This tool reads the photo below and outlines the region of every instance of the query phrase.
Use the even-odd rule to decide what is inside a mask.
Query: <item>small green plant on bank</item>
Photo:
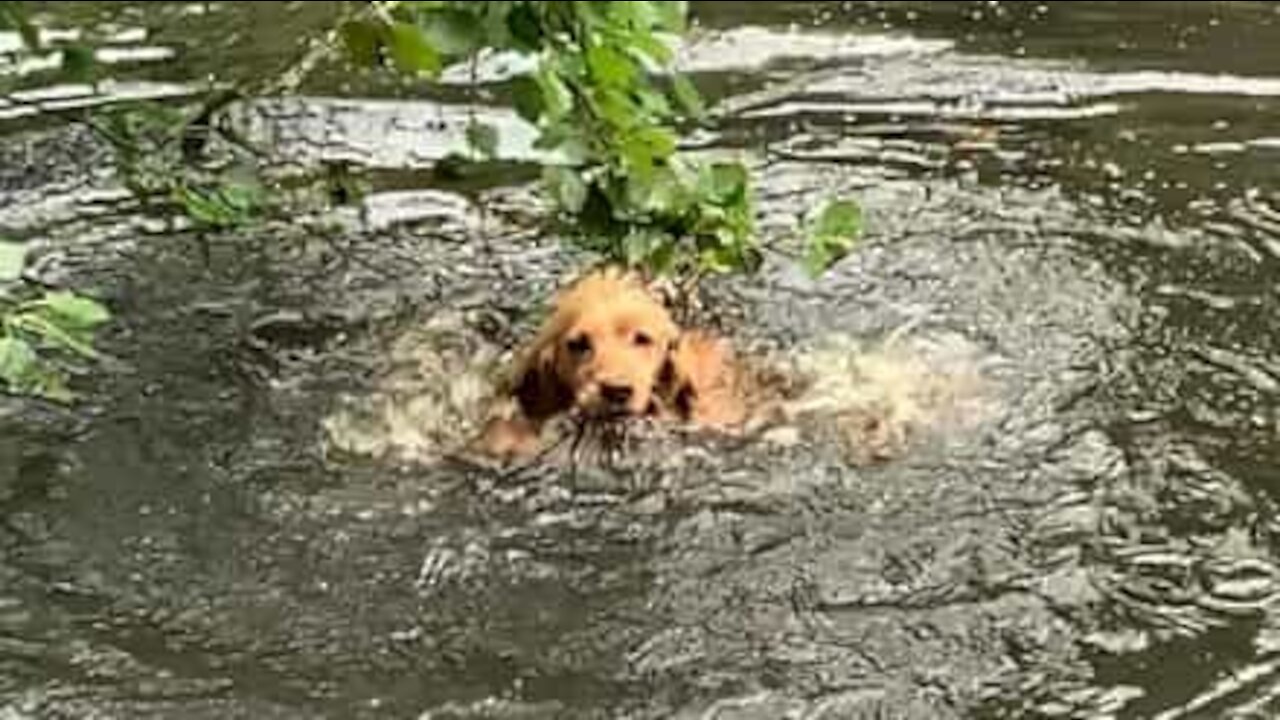
[[[654,1],[602,2],[418,2],[378,3],[341,26],[348,54],[363,65],[385,65],[426,80],[437,79],[445,65],[474,60],[483,52],[508,51],[535,57],[537,69],[510,82],[509,97],[520,116],[538,128],[537,148],[555,156],[544,171],[544,187],[555,202],[562,229],[581,245],[612,260],[666,274],[750,272],[758,267],[762,254],[755,232],[754,196],[749,172],[741,163],[724,160],[700,162],[679,151],[679,129],[704,118],[703,98],[691,82],[674,69],[673,41],[686,31],[687,3]],[[805,265],[818,274],[849,252],[860,232],[860,213],[854,203],[836,200],[822,211],[806,234]],[[492,155],[497,139],[495,130],[473,123],[466,133],[469,143],[481,154]]]

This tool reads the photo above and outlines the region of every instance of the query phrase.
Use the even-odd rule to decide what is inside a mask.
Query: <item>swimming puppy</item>
[[[851,339],[832,338],[808,350],[744,357],[727,339],[701,329],[682,329],[669,314],[664,304],[638,276],[613,268],[591,272],[558,294],[550,314],[531,343],[518,355],[498,409],[479,440],[482,453],[507,459],[537,455],[545,424],[562,415],[604,422],[645,417],[670,425],[787,445],[834,433],[850,462],[859,465],[882,463],[904,454],[913,441],[955,410],[969,393],[964,359],[945,355],[931,363],[915,348],[900,347],[892,338],[879,347],[865,347]]]
[[[512,400],[491,421],[480,439],[481,450],[497,456],[528,456],[537,450],[543,426],[556,416],[573,413],[592,420],[611,420],[655,414],[657,400],[654,391],[681,332],[665,306],[637,275],[613,266],[588,273],[558,294],[551,312],[533,340],[518,356],[504,393]]]

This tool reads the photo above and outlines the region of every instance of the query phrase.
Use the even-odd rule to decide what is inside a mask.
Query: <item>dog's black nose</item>
[[[600,388],[600,394],[602,399],[606,402],[612,405],[625,405],[630,399],[632,395],[632,389],[628,386],[622,385],[602,384]]]

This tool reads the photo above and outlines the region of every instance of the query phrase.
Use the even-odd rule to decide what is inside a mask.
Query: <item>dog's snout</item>
[[[631,387],[625,385],[609,384],[602,384],[600,387],[600,396],[606,402],[612,405],[624,405],[629,402],[633,393]]]

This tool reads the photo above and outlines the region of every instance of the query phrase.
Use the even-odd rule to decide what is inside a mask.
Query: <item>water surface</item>
[[[108,153],[80,125],[85,111],[136,97],[183,97],[211,75],[251,82],[296,58],[304,31],[332,21],[331,3],[41,3],[51,29],[93,18],[114,32],[112,83],[68,87],[37,66],[0,65],[17,87],[0,102],[0,231],[29,245],[31,278],[99,288],[119,317],[106,342],[116,363],[83,383],[88,402],[68,412],[10,399],[0,406],[0,717],[827,718],[1269,718],[1280,712],[1276,473],[1280,438],[1277,270],[1280,262],[1280,79],[1274,63],[1280,16],[1274,3],[695,3],[701,33],[682,57],[722,113],[699,147],[743,154],[758,178],[763,226],[774,239],[830,192],[853,194],[867,209],[869,238],[862,249],[815,283],[778,255],[759,279],[715,284],[712,308],[743,341],[799,354],[838,335],[871,342],[901,327],[944,368],[979,368],[986,380],[981,411],[881,466],[857,467],[821,438],[793,446],[663,440],[612,468],[535,467],[514,476],[459,464],[441,455],[388,452],[422,438],[381,413],[440,391],[438,378],[514,343],[534,319],[528,311],[573,263],[553,239],[530,230],[527,175],[501,168],[459,186],[432,172],[466,122],[465,92],[408,89],[323,66],[285,98],[235,108],[234,119],[304,174],[340,166],[366,170],[374,192],[361,203],[246,232],[203,236],[143,213],[114,185]],[[509,111],[478,108],[507,129],[503,156],[519,164],[530,149]],[[348,412],[382,445],[335,443],[334,419]],[[446,411],[455,393],[417,410]]]

